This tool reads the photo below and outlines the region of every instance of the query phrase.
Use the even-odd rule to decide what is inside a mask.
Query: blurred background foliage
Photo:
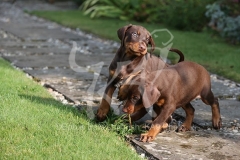
[[[222,37],[223,37],[229,42],[233,44],[236,44],[240,42],[240,1],[238,0],[220,0],[222,1],[217,1],[212,4],[207,5],[206,17],[210,18],[210,22],[208,23],[211,28],[217,32],[219,32]]]
[[[106,17],[111,18],[116,18],[122,20],[133,20],[138,22],[153,23],[161,23],[174,28],[181,30],[195,31],[200,32],[208,27],[222,36],[229,42],[236,44],[240,43],[240,0],[172,0],[170,1],[168,0],[111,0],[74,0],[80,5],[80,9],[84,12],[84,14],[88,15],[92,18]]]

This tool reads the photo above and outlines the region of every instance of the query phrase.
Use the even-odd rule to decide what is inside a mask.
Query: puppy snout
[[[126,102],[123,106],[122,111],[125,113],[132,114],[134,111],[134,105],[128,102]]]
[[[128,113],[128,109],[125,107],[124,106],[122,110],[124,113]]]
[[[143,42],[139,44],[139,51],[142,52],[146,50],[146,44]]]

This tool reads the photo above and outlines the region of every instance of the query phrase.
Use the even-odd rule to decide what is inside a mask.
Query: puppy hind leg
[[[214,129],[220,129],[222,126],[222,122],[220,112],[219,103],[217,98],[214,98],[214,102],[215,103],[211,104],[212,110],[212,124]]]
[[[182,107],[184,110],[186,114],[186,118],[183,124],[175,131],[180,132],[190,131],[191,129],[191,125],[193,121],[194,115],[195,110],[191,104],[192,103],[187,103],[186,105]]]
[[[215,98],[211,90],[210,89],[208,90],[203,90],[201,94],[201,98],[204,103],[211,106],[212,112],[212,125],[214,129],[220,129],[222,125],[221,117],[220,114],[220,110],[218,100],[219,99]]]

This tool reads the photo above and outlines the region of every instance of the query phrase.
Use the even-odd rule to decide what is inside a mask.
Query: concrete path
[[[36,9],[54,10],[61,9],[61,5],[51,5],[41,1],[17,1],[13,4],[5,2],[0,2],[0,56],[7,60],[14,66],[22,70],[32,76],[34,80],[39,81],[42,85],[46,86],[53,95],[64,103],[68,103],[77,106],[91,106],[94,111],[99,104],[105,87],[108,73],[108,66],[120,44],[114,41],[104,40],[90,34],[86,34],[78,29],[74,30],[65,27],[24,13],[23,9],[27,10]],[[182,120],[172,124],[167,131],[160,133],[154,142],[145,144],[138,141],[138,136],[129,137],[139,153],[144,154],[150,159],[235,159],[240,159],[240,101],[236,100],[240,95],[240,84],[231,81],[213,74],[211,75],[213,92],[219,99],[223,124],[223,128],[218,132],[211,130],[211,112],[210,107],[205,105],[199,100],[194,100],[192,103],[196,110],[194,120],[193,131],[185,133],[177,133],[173,130]],[[118,108],[119,102],[114,98],[112,106],[118,114],[122,112]],[[179,116],[185,116],[182,109],[178,109],[175,113]],[[89,113],[91,119],[94,113]],[[75,8],[71,3],[70,8]],[[150,117],[146,116],[144,120]],[[64,9],[68,8],[64,6]]]

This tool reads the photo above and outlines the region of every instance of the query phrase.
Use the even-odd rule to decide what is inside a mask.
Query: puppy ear
[[[151,49],[150,53],[152,53],[153,52],[155,48],[155,44],[153,40],[152,36],[150,36],[149,41],[148,45],[149,43],[151,45]]]
[[[123,41],[125,36],[125,32],[131,27],[132,27],[132,24],[128,24],[130,25],[127,25],[117,30],[119,31],[117,31],[118,37],[121,41],[121,45],[123,45]]]
[[[149,85],[145,87],[144,90],[142,97],[142,102],[145,108],[149,108],[151,106],[156,102],[157,102],[157,101],[160,96],[160,92],[157,88],[152,86],[153,85]]]

